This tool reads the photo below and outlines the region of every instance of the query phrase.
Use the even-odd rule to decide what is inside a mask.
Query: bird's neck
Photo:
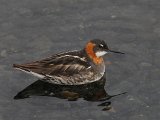
[[[102,63],[103,63],[103,58],[101,57],[97,57],[94,51],[94,47],[95,45],[94,44],[89,42],[86,46],[85,51],[89,57],[91,59],[93,59],[91,60],[95,63],[94,64],[98,65]]]

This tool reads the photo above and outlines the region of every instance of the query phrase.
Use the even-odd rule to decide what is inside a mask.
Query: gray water
[[[0,0],[0,120],[83,120],[149,120],[160,120],[159,110],[160,112],[160,63],[160,12],[160,0],[76,0]],[[113,55],[105,58],[113,63],[107,67],[107,82],[105,88],[109,94],[115,94],[123,92],[127,92],[127,94],[115,97],[110,100],[112,103],[112,109],[108,111],[103,111],[96,105],[100,102],[91,102],[80,99],[76,101],[69,101],[53,97],[41,96],[35,96],[27,99],[15,100],[12,98],[20,91],[37,80],[37,78],[13,69],[12,66],[13,63],[22,63],[47,57],[58,52],[78,49],[82,49],[88,39],[97,38],[105,40],[110,48],[114,50],[118,50],[127,53],[124,55]]]

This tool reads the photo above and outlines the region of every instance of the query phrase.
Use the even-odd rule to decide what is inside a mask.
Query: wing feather
[[[25,64],[19,65],[15,65],[13,66],[24,71],[26,71],[40,76],[44,76],[43,79],[44,80],[51,83],[58,84],[73,85],[77,85],[91,82],[95,80],[95,75],[94,71],[91,66],[83,56],[80,57],[76,55],[78,53],[76,52],[75,52],[76,54],[73,53],[69,54],[61,54],[50,57],[46,59]],[[99,79],[100,75],[97,79]]]

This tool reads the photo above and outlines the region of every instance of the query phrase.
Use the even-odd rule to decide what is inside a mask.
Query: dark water
[[[79,99],[79,98],[83,98],[85,100],[95,102],[93,101],[98,102],[98,100],[100,104],[97,105],[105,107],[101,110],[109,110],[112,108],[111,105],[111,101],[108,101],[113,97],[115,97],[126,93],[126,92],[114,95],[110,95],[106,92],[104,88],[106,79],[104,78],[100,80],[100,81],[89,84],[83,85],[74,86],[70,85],[60,85],[52,84],[39,80],[38,80],[30,85],[28,86],[17,94],[14,98],[15,99],[23,99],[28,98],[32,96],[43,96],[56,97],[62,99],[66,99],[69,101],[75,101]]]
[[[159,120],[160,116],[159,112],[160,110],[160,37],[160,0],[0,0],[0,120],[84,120]],[[67,99],[60,99],[58,94],[56,97],[42,96],[40,95],[48,95],[43,90],[53,88],[51,87],[45,87],[47,83],[40,84],[42,82],[36,82],[37,78],[15,70],[12,67],[13,63],[23,63],[44,58],[59,52],[78,49],[81,49],[88,39],[98,38],[105,40],[108,44],[110,49],[127,53],[124,55],[114,55],[106,56],[106,61],[112,62],[112,64],[106,67],[106,83],[104,87],[107,93],[101,88],[98,98],[101,97],[127,92],[127,94],[118,96],[105,101],[94,101],[94,102],[87,100],[86,96],[68,91],[68,89],[59,95]],[[17,98],[30,96],[30,98],[17,100],[13,99],[16,94],[33,83],[36,85],[38,83],[41,87],[34,89],[31,86],[31,91],[24,90]],[[105,106],[96,106],[105,102],[111,102],[111,110],[101,111]],[[96,98],[89,94],[89,99],[95,100]],[[73,101],[67,101],[68,98]]]

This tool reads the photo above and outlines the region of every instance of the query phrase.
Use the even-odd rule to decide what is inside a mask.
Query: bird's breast
[[[105,65],[103,61],[102,63],[94,66],[94,68],[96,72],[97,73],[103,76],[105,72]]]

